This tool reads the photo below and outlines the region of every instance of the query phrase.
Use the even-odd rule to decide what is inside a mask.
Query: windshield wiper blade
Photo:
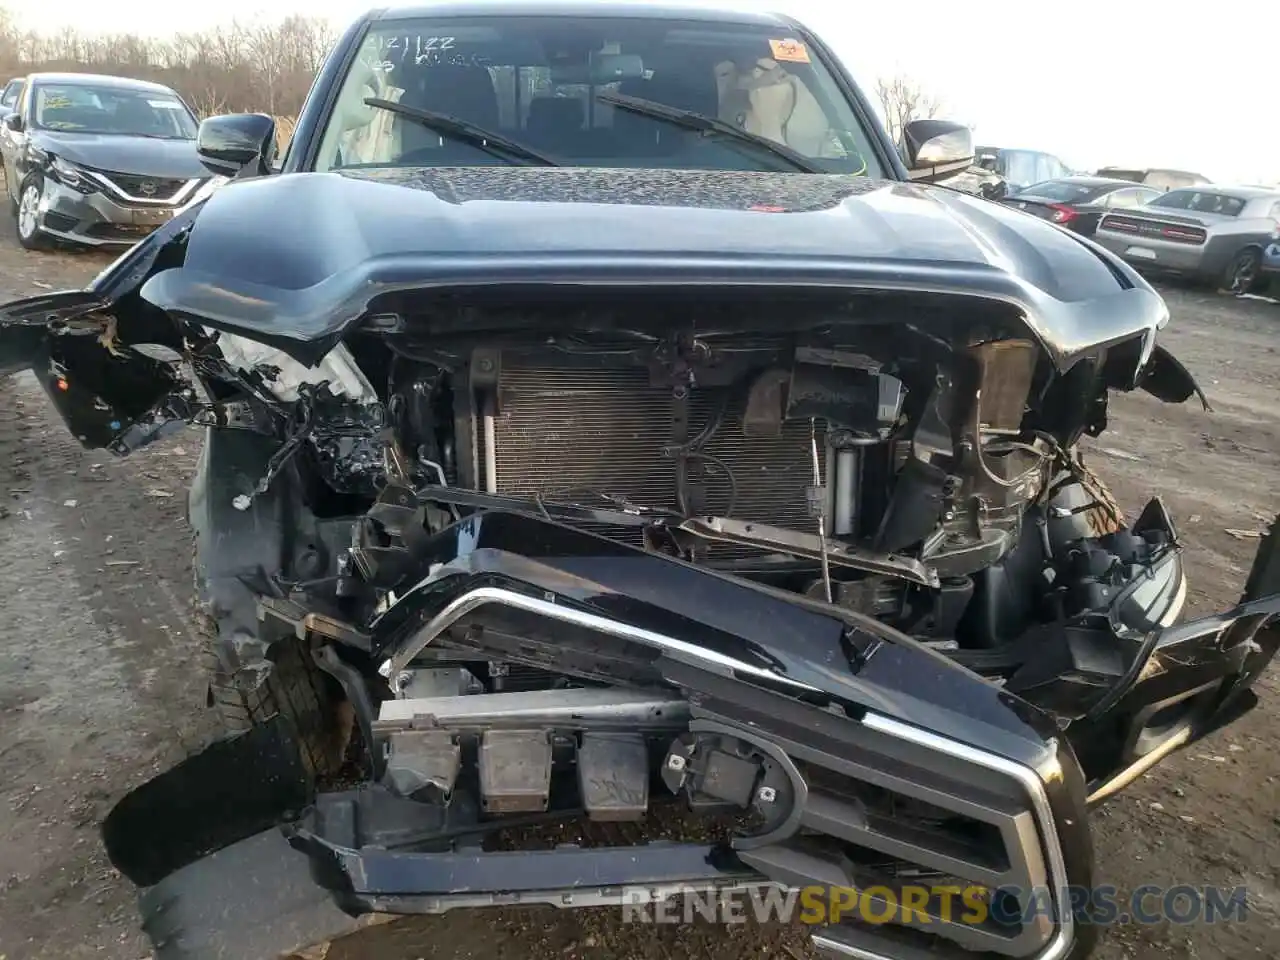
[[[545,166],[561,166],[558,162],[534,149],[497,133],[452,116],[380,98],[366,98],[363,102],[368,106],[388,111],[416,121],[427,128],[451,138],[474,146],[493,155],[509,159],[513,157],[533,164]]]
[[[800,172],[819,174],[828,172],[792,148],[763,136],[752,133],[721,120],[701,113],[676,108],[651,100],[622,94],[599,93],[597,99],[624,110],[665,122],[689,130],[711,136],[719,136],[749,146],[783,160]]]

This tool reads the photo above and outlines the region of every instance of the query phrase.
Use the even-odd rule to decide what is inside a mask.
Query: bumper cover
[[[126,246],[135,243],[172,218],[178,205],[140,204],[127,204],[112,198],[105,190],[99,189],[87,194],[47,178],[38,213],[40,229],[51,236],[74,243],[96,246]]]
[[[496,605],[539,617],[554,627],[569,622],[650,649],[655,671],[690,701],[693,733],[731,734],[772,754],[791,778],[791,809],[766,832],[717,844],[652,843],[633,847],[562,848],[516,855],[457,845],[423,853],[369,834],[361,790],[321,798],[306,815],[276,810],[293,852],[305,854],[313,880],[347,914],[439,912],[461,906],[534,902],[568,906],[634,901],[638,889],[653,897],[689,889],[722,890],[754,885],[868,887],[841,850],[851,848],[1021,897],[1047,892],[1054,909],[1015,925],[970,927],[935,916],[927,924],[829,925],[814,932],[817,946],[836,957],[900,957],[925,948],[1050,960],[1087,948],[1094,929],[1074,922],[1067,887],[1092,883],[1093,865],[1085,810],[1166,753],[1216,728],[1249,704],[1249,686],[1274,655],[1280,636],[1280,550],[1275,527],[1261,542],[1241,604],[1225,613],[1149,632],[1114,682],[1076,723],[1086,736],[1123,716],[1135,727],[1125,749],[1086,780],[1068,738],[1033,707],[882,626],[530,517],[489,512],[471,518],[434,539],[428,549],[435,573],[384,614],[372,636],[376,656],[390,660],[452,624],[447,611]],[[871,816],[831,783],[863,784],[967,819],[997,838],[997,856],[940,842]],[[112,861],[138,883],[160,882],[143,899],[190,880],[216,858],[194,859],[138,871],[127,850],[107,838]],[[228,850],[263,830],[262,808],[229,819],[225,807],[219,821]],[[253,769],[272,754],[258,746],[234,762],[236,780],[277,775],[279,764]],[[149,804],[133,803],[132,816],[143,822],[184,790],[167,798],[156,790]],[[1186,702],[1190,708],[1168,722],[1168,705]],[[184,779],[181,766],[159,778]]]
[[[1136,267],[1153,270],[1195,275],[1211,275],[1216,262],[1208,247],[1166,241],[1146,236],[1132,236],[1098,229],[1094,235],[1094,240]]]

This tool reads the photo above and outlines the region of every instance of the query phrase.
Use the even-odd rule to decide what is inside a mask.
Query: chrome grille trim
[[[813,692],[814,688],[780,674],[672,637],[548,600],[536,598],[499,587],[479,587],[461,595],[449,603],[397,650],[392,658],[385,661],[378,670],[385,677],[393,677],[406,668],[418,653],[448,628],[468,614],[490,604],[502,605],[599,632],[609,636],[632,641],[660,650],[669,655],[708,667],[756,677],[802,692]],[[423,587],[453,572],[445,566],[426,578],[399,598],[396,603],[403,603]]]
[[[1052,940],[1035,956],[1035,960],[1062,960],[1069,952],[1074,942],[1074,917],[1070,901],[1065,861],[1044,784],[1044,776],[1053,776],[1054,770],[1036,771],[1027,766],[876,713],[867,712],[862,723],[869,728],[927,749],[1008,777],[1021,785],[1030,801],[1040,840],[1047,855],[1058,922],[1057,931]],[[844,943],[822,933],[812,937],[815,947],[831,955],[862,960],[894,960],[896,956]]]
[[[813,689],[781,675],[672,637],[557,602],[555,595],[537,597],[496,586],[468,589],[441,606],[425,625],[401,643],[379,671],[392,677],[444,631],[469,613],[488,605],[506,606],[657,648],[670,657],[663,671],[668,681],[696,696],[695,718],[738,730],[749,742],[764,741],[792,760],[935,806],[998,828],[1002,855],[975,858],[952,845],[929,844],[923,860],[907,849],[913,838],[877,823],[860,822],[837,782],[829,786],[801,771],[807,787],[792,831],[776,831],[764,845],[739,845],[738,858],[774,886],[862,886],[841,860],[840,842],[880,852],[907,864],[965,867],[956,874],[979,884],[999,872],[1009,885],[1027,892],[1049,889],[1056,917],[1038,915],[1022,924],[1019,933],[1007,937],[989,928],[940,923],[934,930],[954,958],[992,950],[1022,960],[1063,960],[1076,941],[1064,856],[1045,785],[1065,775],[1053,756],[1039,770],[869,710],[861,719],[833,715],[797,701],[794,693]],[[861,928],[846,925],[827,928],[811,937],[816,947],[828,955],[866,960],[898,960],[924,954],[892,943],[891,929],[872,935]],[[398,600],[400,604],[432,585],[465,571],[444,564]],[[831,847],[815,847],[799,834],[801,826],[830,839]],[[751,677],[768,678],[774,690],[757,689],[741,682]],[[745,693],[749,713],[741,715],[734,699]],[[919,927],[908,924],[897,928],[901,937]],[[777,690],[778,685],[792,687],[791,696]]]
[[[172,206],[180,204],[203,183],[203,178],[187,179],[176,192],[167,197],[143,197],[130,194],[111,178],[110,174],[92,170],[84,169],[83,173],[118,197],[131,204],[157,206]],[[179,178],[155,178],[158,180]]]

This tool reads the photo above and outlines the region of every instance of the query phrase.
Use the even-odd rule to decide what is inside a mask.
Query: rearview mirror
[[[21,132],[22,128],[22,118],[17,112],[6,115],[3,119],[3,125],[9,130],[13,132]]]
[[[970,166],[974,162],[975,152],[971,131],[964,125],[942,120],[916,120],[906,123],[903,132],[903,146],[909,169],[909,175],[912,180],[932,181],[954,174]]]
[[[215,174],[230,177],[266,175],[271,172],[276,153],[276,132],[273,117],[263,114],[234,114],[206,118],[200,125],[197,138],[197,153],[204,166]]]
[[[573,64],[556,64],[551,67],[550,74],[552,82],[558,84],[579,84],[602,85],[629,79],[640,79],[646,74],[641,56],[632,54],[595,54],[591,55],[589,62]]]

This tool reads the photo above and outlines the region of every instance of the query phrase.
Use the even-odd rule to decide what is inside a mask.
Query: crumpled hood
[[[954,292],[1018,304],[1055,360],[1153,328],[1167,315],[1159,297],[1128,267],[1087,241],[1023,213],[945,188],[844,176],[774,173],[483,166],[470,168],[385,169],[328,174],[293,174],[234,182],[220,189],[195,215],[183,268],[156,274],[142,291],[145,298],[164,308],[254,335],[255,328],[283,342],[332,338],[362,315],[374,296],[394,289],[496,282],[765,284]]]
[[[98,170],[155,177],[159,179],[203,179],[211,175],[197,157],[195,140],[167,140],[138,136],[111,135],[40,130],[32,132],[33,142],[46,151],[74,163]]]
[[[487,166],[468,168],[425,168],[300,175],[240,184],[209,206],[202,219],[236,199],[265,211],[277,203],[305,211],[309,229],[292,235],[309,244],[324,234],[353,231],[361,241],[352,255],[375,257],[390,253],[498,253],[591,251],[597,254],[705,253],[823,257],[975,264],[1019,274],[1057,300],[1086,300],[1118,291],[1119,283],[1105,261],[1070,235],[1039,221],[948,189],[846,176],[669,170],[559,169]],[[269,282],[276,265],[260,262],[260,278]]]

